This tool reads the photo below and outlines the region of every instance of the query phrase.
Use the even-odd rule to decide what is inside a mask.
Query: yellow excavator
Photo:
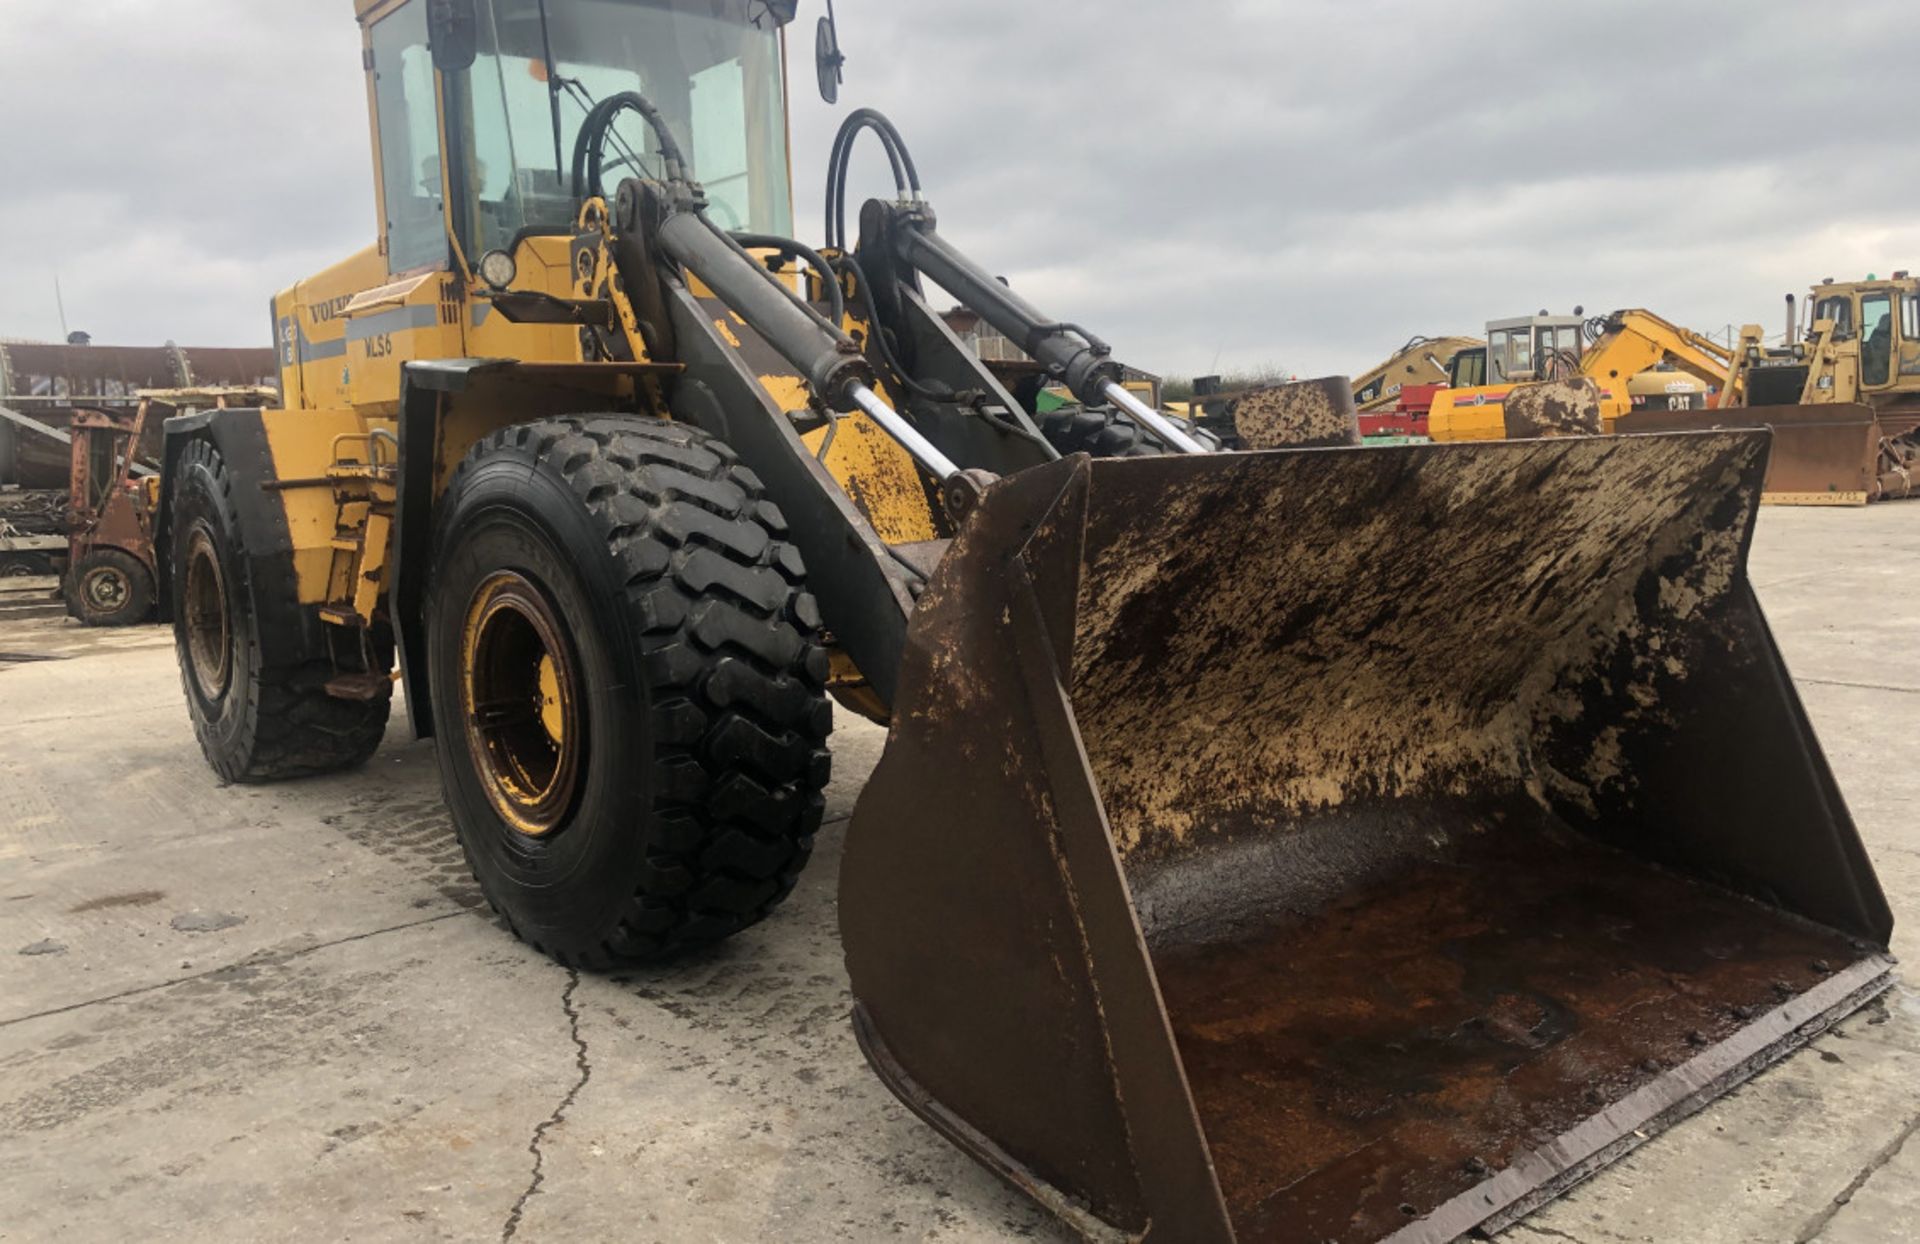
[[[1920,473],[1920,281],[1902,271],[1857,282],[1824,281],[1810,290],[1802,324],[1791,293],[1786,297],[1786,331],[1779,347],[1767,347],[1761,325],[1746,325],[1730,358],[1724,388],[1730,399],[1718,413],[1673,413],[1656,407],[1639,409],[1619,427],[1623,431],[1663,431],[1732,426],[1766,426],[1775,441],[1763,498],[1769,503],[1845,506],[1915,496],[1915,476]]]
[[[1734,353],[1722,344],[1643,309],[1625,309],[1589,319],[1577,307],[1572,315],[1541,314],[1489,322],[1486,347],[1455,355],[1447,388],[1436,392],[1428,417],[1430,434],[1435,441],[1476,441],[1528,435],[1529,422],[1510,399],[1517,388],[1524,403],[1532,386],[1582,380],[1596,430],[1614,432],[1618,418],[1655,396],[1661,409],[1682,398],[1690,409],[1696,401],[1720,401]],[[1634,379],[1657,369],[1679,374],[1644,383],[1636,395]]]
[[[1355,406],[1359,413],[1369,413],[1393,406],[1404,388],[1411,385],[1443,383],[1449,380],[1453,360],[1460,352],[1485,347],[1484,339],[1464,336],[1415,336],[1386,359],[1367,371],[1353,377],[1350,382]]]
[[[1216,454],[1124,387],[1117,354],[1092,331],[1036,309],[944,238],[906,143],[879,113],[849,113],[828,159],[826,246],[793,239],[784,37],[797,5],[766,0],[358,0],[378,175],[375,244],[273,299],[285,408],[215,410],[167,422],[157,540],[187,708],[206,759],[224,779],[252,783],[352,767],[376,750],[400,684],[415,734],[431,737],[453,826],[485,896],[517,935],[563,963],[590,969],[670,959],[775,914],[820,829],[832,697],[889,724],[888,743],[847,827],[838,906],[859,1042],[878,1075],[928,1124],[1074,1227],[1100,1238],[1190,1242],[1441,1240],[1509,1221],[1780,1057],[1889,985],[1890,912],[1747,581],[1744,563],[1768,447],[1764,431]],[[1154,441],[1158,454],[1064,454],[931,308],[928,281],[995,325],[1083,406]],[[849,154],[863,137],[882,146],[896,186],[847,219]],[[828,18],[815,40],[823,95],[837,92],[839,49]]]

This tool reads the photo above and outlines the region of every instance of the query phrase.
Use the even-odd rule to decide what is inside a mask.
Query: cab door
[[[447,174],[442,156],[441,83],[428,41],[427,0],[409,0],[396,8],[370,15],[365,39],[377,158],[383,275],[362,271],[340,304],[348,402],[365,413],[392,413],[398,409],[402,366],[407,360],[458,357],[463,353],[459,298],[446,205]]]
[[[1895,334],[1895,292],[1888,289],[1872,289],[1863,292],[1860,301],[1860,327],[1859,336],[1861,387],[1868,392],[1882,392],[1892,387],[1896,355]]]

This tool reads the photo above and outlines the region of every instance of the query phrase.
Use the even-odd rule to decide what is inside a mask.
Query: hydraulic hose
[[[871,130],[881,142],[889,159],[898,195],[903,199],[920,197],[922,188],[918,172],[902,136],[889,118],[871,108],[860,108],[850,114],[837,132],[829,158],[825,211],[828,247],[845,250],[847,241],[845,192],[852,147],[861,130]]]
[[[610,96],[593,107],[584,121],[576,141],[572,161],[572,190],[577,201],[602,192],[601,177],[605,140],[618,113],[630,109],[640,114],[654,132],[663,162],[666,179],[670,181],[687,181],[689,166],[664,116],[654,104],[638,92],[628,91]]]
[[[845,316],[845,298],[838,276],[833,267],[820,253],[794,239],[740,230],[731,231],[731,237],[740,247],[768,249],[795,255],[806,261],[819,275],[826,290],[830,309],[827,317],[835,326],[843,323]]]

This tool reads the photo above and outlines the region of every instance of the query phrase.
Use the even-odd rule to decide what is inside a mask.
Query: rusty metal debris
[[[67,428],[75,411],[133,411],[143,390],[218,387],[271,387],[277,385],[277,362],[272,348],[138,347],[0,342],[0,405],[59,432]],[[15,431],[0,427],[0,484],[15,483],[31,488],[65,489],[68,466],[67,450],[55,439]]]

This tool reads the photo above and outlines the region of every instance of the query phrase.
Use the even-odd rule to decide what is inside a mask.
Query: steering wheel
[[[613,138],[615,123],[624,112],[633,112],[642,117],[654,132],[667,176],[683,175],[685,162],[657,108],[637,92],[628,91],[615,94],[595,104],[582,124],[572,152],[572,190],[575,198],[606,197],[604,174],[624,166],[636,174],[646,173],[638,164],[638,152],[619,153],[609,162],[608,148]]]

